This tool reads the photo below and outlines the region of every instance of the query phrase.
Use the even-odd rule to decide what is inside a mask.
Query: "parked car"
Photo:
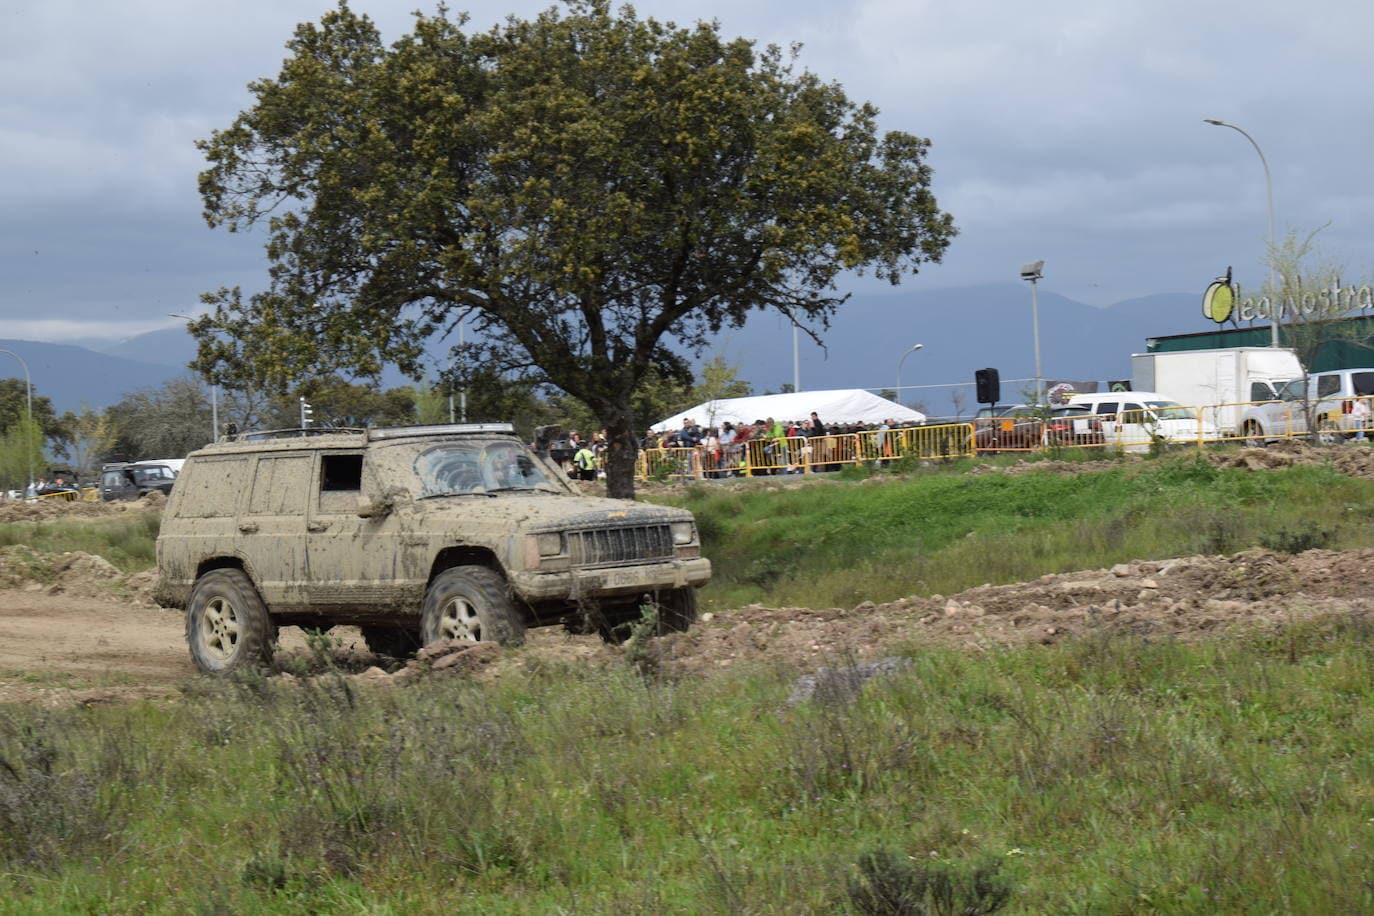
[[[1081,405],[1071,405],[1052,408],[1046,427],[1046,444],[1063,447],[1075,446],[1080,447],[1102,446],[1105,441],[1100,423],[1087,406]]]
[[[1100,429],[1105,445],[1132,451],[1146,450],[1156,440],[1176,443],[1218,440],[1217,424],[1200,416],[1195,408],[1183,406],[1154,392],[1131,391],[1075,394],[1068,398],[1067,406],[1086,407]]]
[[[107,501],[139,499],[154,491],[170,495],[177,476],[176,471],[166,464],[149,462],[123,462],[104,465],[102,469],[100,488],[101,500]]]
[[[186,609],[186,633],[192,660],[203,672],[221,674],[270,662],[277,626],[357,625],[372,650],[395,657],[442,640],[520,644],[527,628],[562,624],[617,640],[653,606],[658,631],[685,630],[697,619],[697,591],[711,576],[692,514],[683,509],[583,496],[545,454],[528,449],[508,424],[471,424],[253,435],[213,443],[189,456],[164,513],[157,544],[159,604]]]
[[[1044,423],[1041,412],[1031,406],[1023,404],[1015,404],[980,408],[973,421],[975,450],[981,452],[1012,451],[1027,451],[1040,448],[1044,441]]]
[[[1248,445],[1260,446],[1277,439],[1307,435],[1309,428],[1307,411],[1310,406],[1321,436],[1343,438],[1374,432],[1374,422],[1371,418],[1371,400],[1374,396],[1374,368],[1354,368],[1322,371],[1308,375],[1305,400],[1303,379],[1296,379],[1280,390],[1277,400],[1253,405],[1241,416],[1240,431]],[[1357,402],[1362,402],[1363,409],[1357,409]]]

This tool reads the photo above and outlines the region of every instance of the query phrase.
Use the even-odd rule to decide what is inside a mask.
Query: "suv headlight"
[[[561,532],[549,532],[536,535],[534,538],[538,555],[542,557],[551,557],[560,555],[564,552],[563,541],[563,536]]]
[[[696,531],[694,523],[689,521],[671,522],[671,532],[674,546],[684,546],[692,544],[696,541]]]

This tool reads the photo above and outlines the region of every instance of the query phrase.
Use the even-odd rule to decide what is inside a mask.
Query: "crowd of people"
[[[799,420],[779,421],[772,417],[757,419],[751,424],[736,424],[728,420],[719,426],[702,427],[692,418],[685,418],[680,429],[659,432],[649,428],[639,445],[646,451],[661,449],[695,449],[700,455],[702,475],[708,477],[732,476],[743,473],[796,473],[838,470],[841,455],[836,438],[861,433],[874,433],[862,439],[868,446],[867,458],[880,459],[895,457],[895,436],[889,437],[886,433],[915,426],[889,418],[877,423],[840,423],[827,425],[814,410],[809,417]]]
[[[890,418],[874,423],[826,423],[813,411],[808,418],[781,421],[769,416],[747,424],[726,421],[717,426],[703,426],[688,417],[678,429],[663,431],[648,429],[638,444],[642,452],[690,464],[691,475],[712,478],[750,474],[780,474],[838,470],[842,463],[858,458],[882,460],[898,457],[898,435],[887,435],[918,426]],[[551,454],[572,479],[592,481],[604,476],[605,454],[609,444],[604,429],[585,438],[575,430],[568,433],[551,447]],[[861,442],[862,455],[856,455],[855,441]],[[691,450],[691,458],[684,458],[681,450]],[[872,434],[855,439],[853,434]]]

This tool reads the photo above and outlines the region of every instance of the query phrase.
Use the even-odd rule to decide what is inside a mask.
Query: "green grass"
[[[364,690],[330,674],[292,685],[249,676],[232,683],[193,681],[177,701],[63,710],[0,706],[0,914],[91,912],[866,913],[989,911],[1002,898],[1013,913],[1371,912],[1374,897],[1374,619],[1355,615],[1189,645],[1119,635],[975,654],[915,645],[891,647],[910,667],[870,683],[854,703],[786,705],[798,671],[766,666],[701,679],[645,677],[630,654],[610,670],[538,660],[486,687],[455,679]],[[1071,476],[968,474],[968,465],[895,479],[851,479],[780,491],[689,490],[716,573],[713,603],[845,604],[1145,558],[1244,549],[1368,546],[1374,487],[1315,466],[1268,473],[1220,471],[1186,456]],[[90,552],[149,556],[153,526],[106,529]],[[53,527],[0,526],[0,536],[70,551],[81,534]]]
[[[716,610],[755,602],[816,607],[852,606],[864,600],[883,601],[915,594],[948,594],[981,584],[1023,581],[1048,573],[1104,567],[1123,561],[1195,554],[1229,553],[1258,546],[1291,551],[1310,547],[1349,548],[1373,545],[1374,482],[1345,477],[1325,466],[1302,466],[1265,473],[1218,469],[1192,455],[1072,475],[1033,472],[1018,475],[935,472],[894,480],[878,477],[782,489],[730,489],[697,485],[675,500],[696,513],[714,578],[702,596]]]
[[[135,572],[151,568],[156,563],[154,544],[160,523],[160,513],[152,511],[131,513],[109,518],[78,518],[6,522],[0,523],[0,547],[21,545],[42,553],[77,551],[101,556],[123,572]]]
[[[359,690],[333,678],[287,687],[261,682],[198,686],[177,703],[59,712],[11,710],[0,728],[0,912],[413,912],[550,913],[857,912],[866,887],[909,888],[945,871],[966,884],[976,868],[1010,892],[1010,912],[1361,912],[1374,907],[1374,757],[1374,622],[1352,620],[1297,626],[1273,636],[1191,646],[1119,638],[976,656],[913,647],[910,669],[870,683],[854,704],[785,706],[793,674],[766,670],[702,681],[646,681],[624,670],[545,667],[485,689],[454,681],[396,690]]]

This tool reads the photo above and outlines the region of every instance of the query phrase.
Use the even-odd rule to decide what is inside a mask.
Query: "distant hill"
[[[802,391],[829,388],[894,388],[898,363],[914,343],[924,345],[902,362],[903,403],[920,402],[936,415],[953,412],[949,387],[917,387],[970,385],[976,368],[997,367],[1004,379],[1030,378],[1034,373],[1030,288],[1026,285],[1003,284],[945,289],[859,294],[844,305],[824,337],[825,350],[801,334],[799,347]],[[1038,293],[1042,372],[1046,379],[1108,379],[1130,377],[1130,354],[1144,351],[1148,337],[1207,330],[1195,293],[1158,294],[1101,307],[1091,306],[1042,289]],[[78,347],[17,341],[0,342],[30,361],[36,390],[52,398],[61,411],[84,403],[105,407],[135,388],[160,384],[185,371],[196,344],[182,328],[154,331],[92,350]],[[737,367],[758,393],[778,390],[793,379],[791,325],[776,315],[759,314],[741,330],[722,333],[713,350]],[[1029,385],[1011,381],[1003,386],[1003,401],[1019,400]],[[382,380],[387,387],[407,382],[393,370]],[[439,365],[445,360],[442,346],[433,346],[430,364]],[[967,393],[964,414],[976,407]],[[0,359],[0,375],[9,372]]]
[[[49,398],[57,411],[78,410],[84,405],[102,409],[118,402],[125,394],[140,388],[160,386],[187,370],[164,365],[156,365],[102,353],[84,347],[19,340],[0,339],[0,347],[18,353],[28,366],[34,393]],[[23,379],[22,370],[13,358],[0,355],[0,376]]]
[[[173,367],[184,370],[196,353],[196,343],[183,327],[173,327],[138,335],[116,343],[92,348],[109,355],[151,364]]]
[[[1005,284],[926,291],[857,295],[842,307],[825,336],[825,351],[803,335],[799,346],[801,390],[856,387],[875,389],[896,387],[898,363],[915,343],[923,346],[901,363],[902,402],[920,401],[935,414],[950,413],[949,388],[914,387],[972,383],[976,368],[996,367],[1004,379],[1029,378],[1035,374],[1031,296],[1028,285]],[[1040,289],[1038,297],[1042,375],[1046,378],[1098,380],[1130,377],[1130,354],[1144,351],[1148,337],[1206,329],[1195,294],[1160,294],[1098,308]],[[723,335],[719,348],[760,393],[793,381],[791,325],[773,316],[759,315],[740,330]],[[1003,401],[1020,400],[1026,384],[1003,384]]]

